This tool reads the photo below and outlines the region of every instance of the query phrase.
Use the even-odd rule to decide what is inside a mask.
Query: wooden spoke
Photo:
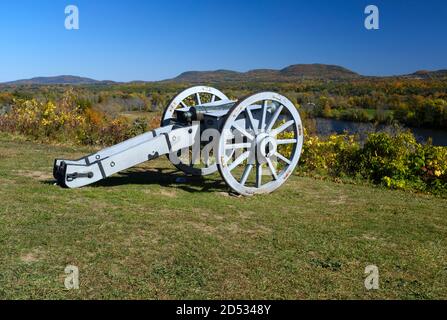
[[[229,158],[230,159],[234,156],[235,152],[236,149],[232,149],[230,153],[230,154],[227,155],[227,162]]]
[[[258,131],[258,128],[255,127],[254,123],[254,119],[251,111],[249,107],[248,106],[245,110],[247,115],[249,119],[249,122],[251,127],[255,133],[256,135]]]
[[[291,163],[292,162],[281,154],[277,152],[276,151],[275,156],[284,162],[290,165]]]
[[[212,95],[211,100],[211,102],[215,102],[216,96],[214,95]]]
[[[183,106],[181,107],[188,108],[188,106],[182,101],[179,103]]]
[[[262,117],[260,125],[260,129],[261,131],[265,129],[266,123],[267,104],[267,100],[264,100],[262,104]]]
[[[199,105],[203,104],[201,102],[200,94],[198,93],[196,93],[196,97],[197,103]]]
[[[271,172],[274,179],[277,180],[278,178],[277,172],[272,162],[268,157],[266,160],[269,168]]]
[[[291,144],[295,144],[297,143],[297,139],[278,139],[277,141],[276,139],[277,145]]]
[[[258,163],[256,169],[256,187],[259,188],[261,187],[262,183],[262,164]]]
[[[251,173],[252,167],[253,169],[253,164],[248,164],[245,168],[241,179],[240,182],[240,184],[244,186],[245,185],[250,173]]]
[[[232,126],[238,131],[245,136],[250,140],[253,140],[254,138],[254,136],[249,133],[244,129],[240,127],[240,126],[235,123],[234,122]]]
[[[225,146],[225,149],[229,150],[230,149],[235,149],[250,148],[252,144],[250,143],[238,143],[234,144],[229,144]]]
[[[250,153],[250,151],[246,151],[235,160],[228,166],[228,168],[231,172],[233,170],[249,157]]]
[[[270,131],[273,127],[277,120],[283,108],[282,104],[281,106],[278,107],[278,108],[275,112],[268,126],[267,127],[266,131]]]
[[[290,120],[288,121],[279,127],[273,130],[272,130],[271,134],[274,136],[275,136],[282,132],[288,128],[296,122],[294,120]]]

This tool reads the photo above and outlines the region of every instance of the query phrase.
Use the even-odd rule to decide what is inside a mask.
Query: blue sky
[[[242,71],[257,68],[280,68],[297,63],[317,63],[338,64],[367,75],[387,75],[409,73],[421,69],[447,69],[447,1],[441,0],[302,0],[166,0],[162,1],[110,0],[1,0],[0,5],[0,82],[32,77],[68,74],[121,81],[167,79],[187,70],[204,70],[227,69]],[[380,30],[370,32],[364,28],[364,9],[369,4],[376,4],[380,10]],[[65,7],[71,4],[77,5],[80,12],[80,30],[69,31],[64,28]]]

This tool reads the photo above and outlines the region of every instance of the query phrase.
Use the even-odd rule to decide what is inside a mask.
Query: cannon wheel
[[[301,154],[304,136],[301,119],[296,108],[290,100],[283,96],[272,92],[264,92],[250,96],[232,107],[228,114],[227,119],[222,129],[217,152],[218,160],[218,170],[229,187],[239,194],[247,196],[272,192],[281,186],[290,176],[298,163]],[[241,144],[234,141],[236,133],[243,137]]]
[[[215,88],[204,86],[195,86],[185,90],[173,98],[164,111],[161,121],[161,126],[165,126],[170,124],[171,120],[175,118],[175,114],[174,113],[176,109],[184,107],[191,107],[191,101],[195,105],[199,105],[206,102],[212,102],[222,100],[228,100],[228,97],[223,93]],[[177,164],[173,163],[175,167],[189,175],[198,176],[202,176],[209,175],[217,171],[217,163],[206,164],[204,167],[195,167],[193,163],[183,163],[180,158],[180,163]],[[173,155],[167,155],[170,160]],[[192,152],[191,147],[186,150]],[[202,152],[202,146],[201,144],[200,155]],[[185,153],[185,150],[181,151]]]

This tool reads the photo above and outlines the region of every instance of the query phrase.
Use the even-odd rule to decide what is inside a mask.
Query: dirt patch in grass
[[[15,156],[19,153],[18,152],[10,148],[0,148],[0,157],[6,159],[6,158],[10,158]]]
[[[14,184],[17,182],[11,179],[5,178],[1,178],[0,176],[0,185],[7,185]]]
[[[40,261],[41,257],[42,259],[42,253],[37,250],[33,250],[33,251],[23,254],[20,257],[20,261],[24,262],[25,263],[34,263]]]
[[[161,189],[159,192],[160,195],[166,197],[170,198],[174,198],[177,197],[177,193],[175,189],[171,188],[172,189]]]
[[[143,190],[143,193],[153,196],[158,196],[170,198],[176,198],[177,196],[177,190],[176,192],[175,188],[159,188],[161,189],[156,191],[152,190]]]
[[[13,172],[20,176],[25,177],[31,178],[40,181],[46,181],[52,179],[53,177],[51,173],[51,172],[42,171],[26,170],[17,170]]]
[[[329,203],[330,204],[337,205],[341,205],[346,203],[347,197],[344,195],[340,195],[338,198],[330,200]]]
[[[201,232],[208,235],[216,235],[216,228],[207,224],[199,222],[187,222],[188,225],[191,226]]]
[[[244,197],[231,191],[226,191],[228,192],[220,191],[222,192],[218,192],[216,193],[220,196],[236,198],[242,198]]]

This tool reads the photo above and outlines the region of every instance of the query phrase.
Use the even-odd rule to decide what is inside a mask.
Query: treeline
[[[447,79],[429,79],[423,80],[399,78],[384,79],[380,78],[368,78],[364,79],[336,81],[306,80],[295,83],[256,83],[252,82],[236,83],[221,83],[216,86],[228,96],[234,99],[239,98],[257,91],[271,90],[279,92],[289,97],[295,104],[299,105],[304,116],[332,118],[355,121],[367,122],[390,123],[396,122],[408,126],[447,129]],[[166,82],[145,83],[144,82],[124,84],[77,86],[73,88],[78,98],[79,105],[94,108],[111,115],[117,115],[123,112],[137,111],[144,112],[160,112],[175,94],[191,85],[186,83]],[[13,99],[34,99],[38,101],[57,101],[69,87],[63,85],[55,86],[33,86],[5,87],[0,90],[0,113],[12,104]]]

